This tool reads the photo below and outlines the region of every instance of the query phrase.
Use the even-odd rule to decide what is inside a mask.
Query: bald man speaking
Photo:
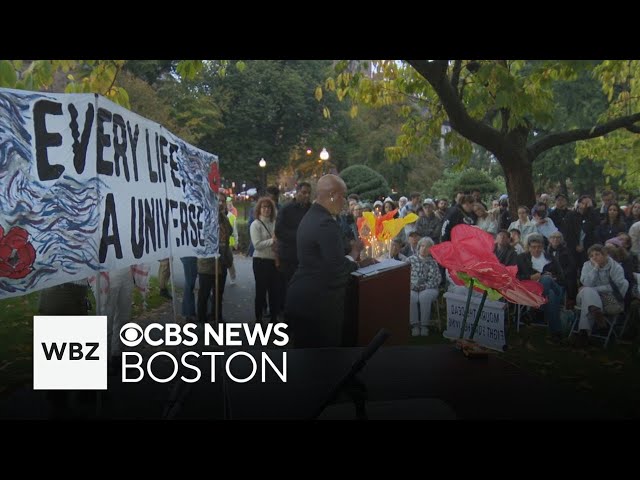
[[[285,308],[285,317],[291,328],[295,348],[334,347],[343,346],[343,335],[345,295],[350,273],[360,267],[375,263],[374,258],[358,262],[362,246],[361,242],[353,242],[350,255],[345,256],[341,232],[335,218],[342,210],[345,203],[346,185],[340,177],[331,174],[321,177],[317,184],[316,200],[302,219],[297,232],[297,251],[299,265],[288,287]]]

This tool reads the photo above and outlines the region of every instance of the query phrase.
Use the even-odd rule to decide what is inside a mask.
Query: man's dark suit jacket
[[[357,264],[349,260],[344,254],[341,231],[334,217],[321,205],[314,203],[300,223],[297,233],[297,245],[298,267],[288,287],[285,309],[285,314],[288,321],[293,323],[292,330],[295,346],[301,348],[341,346],[343,341],[345,295],[350,273],[358,268]]]

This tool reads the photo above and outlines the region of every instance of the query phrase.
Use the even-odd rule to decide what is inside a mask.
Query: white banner
[[[147,263],[172,256],[211,257],[218,251],[217,199],[215,193],[219,184],[218,157],[186,143],[159,125],[94,94],[52,94],[0,89],[0,299],[19,295],[74,280],[82,280],[101,271],[110,271],[134,264]]]
[[[473,340],[479,344],[491,349],[501,351],[506,350],[505,322],[505,313],[507,309],[507,303],[486,300],[481,315]],[[446,292],[444,296],[447,302],[447,329],[442,333],[444,337],[451,339],[458,339],[464,316],[467,295]],[[474,295],[472,297],[464,333],[464,338],[469,338],[481,297]]]

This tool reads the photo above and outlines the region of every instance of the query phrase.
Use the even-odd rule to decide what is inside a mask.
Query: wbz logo
[[[34,390],[84,390],[107,390],[107,316],[34,316],[33,354],[34,364]]]
[[[75,342],[70,343],[64,342],[62,344],[52,343],[48,349],[47,344],[43,341],[42,346],[46,359],[50,360],[55,356],[58,360],[62,360],[68,345],[68,360],[99,360],[98,356],[93,354],[99,346],[99,343],[95,342],[88,342],[84,345],[90,349],[85,358],[83,351],[83,344]]]

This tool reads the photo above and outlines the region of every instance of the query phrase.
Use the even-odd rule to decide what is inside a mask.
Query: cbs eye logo
[[[138,325],[134,323],[127,323],[121,328],[120,333],[120,338],[123,344],[129,347],[134,347],[140,344],[143,338],[143,332],[142,328]]]

